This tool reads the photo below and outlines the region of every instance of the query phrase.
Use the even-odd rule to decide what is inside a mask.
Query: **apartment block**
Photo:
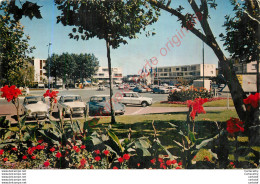
[[[97,72],[95,73],[97,74],[94,74],[93,78],[99,79],[98,80],[99,83],[107,82],[108,84],[109,80],[109,76],[108,67],[99,67]],[[121,84],[123,80],[123,76],[122,69],[121,67],[113,67],[112,70],[112,78],[113,84]]]
[[[192,65],[170,66],[163,67],[159,67],[157,68],[157,72],[153,80],[154,80],[154,83],[157,83],[158,81],[161,83],[175,84],[176,83],[180,80],[182,79],[186,80],[190,80],[199,79],[203,77],[203,64],[194,64]],[[215,77],[216,75],[216,65],[214,64],[204,64],[204,77],[206,78]]]

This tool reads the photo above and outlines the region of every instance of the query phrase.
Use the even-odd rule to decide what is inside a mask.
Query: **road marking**
[[[144,108],[142,108],[140,109],[131,114],[132,115],[134,115],[141,112],[143,110],[147,108],[148,108],[148,106]]]

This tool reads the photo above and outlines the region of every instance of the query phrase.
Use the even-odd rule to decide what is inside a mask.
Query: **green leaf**
[[[169,126],[170,124],[173,128],[177,128],[178,126],[174,124],[169,122]]]
[[[196,140],[195,136],[193,132],[189,131],[189,137],[193,144],[195,142]]]
[[[154,141],[158,144],[156,145],[160,145],[158,146],[160,147],[167,153],[171,160],[174,160],[178,158],[178,157],[173,155],[162,145],[158,139],[157,139]]]
[[[110,128],[108,131],[108,134],[114,142],[118,145],[121,150],[121,152],[124,152],[124,149],[121,144],[118,138]]]

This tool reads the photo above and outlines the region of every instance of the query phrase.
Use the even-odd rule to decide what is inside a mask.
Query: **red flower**
[[[32,155],[36,148],[37,147],[29,147],[27,151],[28,154],[31,155]]]
[[[27,156],[25,155],[21,158],[24,160],[28,159],[27,158]]]
[[[94,169],[94,166],[92,165],[91,164],[90,169]]]
[[[79,151],[80,153],[80,148],[79,150],[78,146],[73,146],[74,151],[78,153]]]
[[[181,166],[182,164],[182,162],[179,162],[178,165]]]
[[[178,162],[176,160],[172,160],[172,164],[176,164]]]
[[[101,160],[101,157],[99,156],[97,156],[94,158],[97,162]]]
[[[122,157],[119,157],[118,160],[121,164],[124,160]]]
[[[231,165],[234,165],[234,163],[232,162],[228,163]]]
[[[118,169],[115,165],[113,168],[114,169]]]
[[[129,160],[130,159],[130,155],[128,154],[124,154],[123,157],[124,160]]]
[[[56,155],[57,158],[59,158],[63,155],[59,152],[57,152]]]
[[[209,162],[210,160],[208,156],[206,156],[205,155],[204,160]]]
[[[8,158],[6,157],[4,158],[3,159],[4,162],[8,161]]]
[[[153,164],[155,164],[156,160],[155,158],[149,161]]]
[[[180,167],[176,167],[175,169],[182,169]]]
[[[255,95],[252,95],[252,94],[247,97],[247,98],[243,100],[244,104],[250,104],[252,107],[257,108],[258,108],[260,99],[260,93],[255,93]]]
[[[12,148],[13,151],[17,151],[17,148],[15,147]]]
[[[158,158],[158,161],[161,163],[163,163],[163,159],[162,158]]]
[[[84,167],[86,163],[87,162],[85,158],[82,158],[80,161],[81,166]]]
[[[104,150],[103,152],[106,156],[111,152],[109,150]]]
[[[40,144],[44,141],[41,139],[37,141],[39,142],[37,143],[41,143]]]
[[[160,168],[166,169],[166,167],[164,163],[160,163]]]
[[[166,166],[167,164],[168,166],[172,164],[172,161],[171,160],[167,160],[166,162]]]
[[[95,154],[100,154],[100,150],[95,150],[95,152],[94,150]]]
[[[140,167],[140,163],[137,163],[137,167]]]
[[[31,159],[34,159],[32,160],[36,159],[36,156],[32,156]]]
[[[9,85],[6,85],[0,89],[0,91],[2,91],[3,92],[1,96],[2,97],[6,98],[8,102],[9,102],[14,99],[18,98],[18,96],[22,94],[21,90],[15,87],[17,86],[13,85],[9,87],[7,86]]]
[[[81,145],[80,149],[85,149],[87,147],[85,145]]]
[[[44,162],[44,166],[47,167],[50,165],[49,160],[48,160]]]
[[[52,152],[56,151],[55,150],[55,148],[53,147],[49,150]]]
[[[44,147],[43,145],[37,145],[36,148],[37,150],[41,150],[45,148]]]
[[[230,118],[227,122],[227,131],[231,134],[241,131],[242,132],[244,132],[244,128],[242,127],[244,123],[245,122],[240,121],[238,118]]]
[[[2,148],[0,151],[0,155],[3,155],[4,151]]]
[[[196,115],[202,113],[206,114],[204,113],[206,113],[202,105],[209,100],[206,97],[205,99],[201,98],[197,98],[193,101],[189,100],[186,101],[188,107],[192,109],[190,113],[190,117],[194,120]]]
[[[58,91],[54,91],[54,90],[50,92],[50,90],[47,90],[43,96],[46,97],[50,97],[50,101],[54,101],[54,103],[57,103],[57,98],[56,100],[57,95],[59,92]]]

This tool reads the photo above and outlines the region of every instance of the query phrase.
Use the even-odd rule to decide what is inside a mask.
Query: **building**
[[[138,80],[140,77],[140,75],[133,74],[135,75],[128,75],[123,77],[123,82],[128,83],[134,83],[138,82]]]
[[[192,65],[173,66],[159,67],[157,68],[157,72],[154,77],[153,76],[151,80],[153,80],[151,83],[157,84],[159,82],[160,84],[165,83],[172,85],[184,80],[189,81],[197,79],[201,79],[203,76],[203,64],[194,64]],[[216,65],[214,64],[204,64],[204,75],[205,79],[216,76]]]
[[[108,67],[99,67],[97,73],[96,71],[96,75],[95,73],[93,77],[94,78],[98,80],[98,83],[109,83],[109,76]],[[113,67],[112,70],[112,78],[113,84],[121,84],[123,80],[122,68],[120,67]]]
[[[235,62],[233,65],[234,69],[237,74],[256,74],[257,72],[257,62],[255,61],[252,62],[243,64],[241,63]],[[260,64],[259,66],[259,71],[260,69]]]
[[[32,62],[33,67],[34,65],[34,83],[41,84],[47,83],[48,79],[48,77],[46,75],[46,70],[44,68],[46,65],[46,60],[44,59],[34,59]]]
[[[47,85],[49,81],[48,79],[47,72],[44,68],[46,65],[46,59],[34,59],[32,62],[33,67],[34,65],[34,83],[37,84],[38,87],[43,87]],[[59,87],[63,85],[63,80],[58,78],[57,81],[57,86]],[[51,86],[52,86],[54,82],[54,78],[52,77],[50,77],[50,82]]]

